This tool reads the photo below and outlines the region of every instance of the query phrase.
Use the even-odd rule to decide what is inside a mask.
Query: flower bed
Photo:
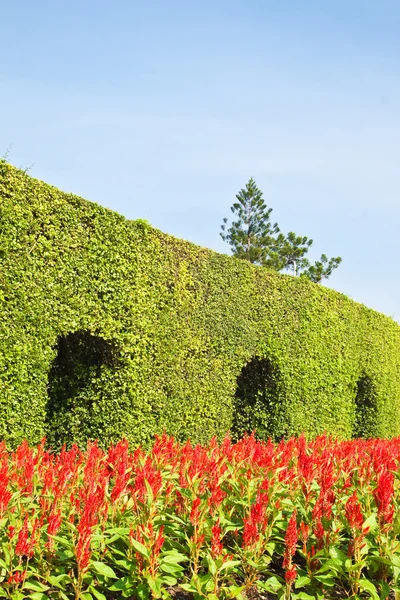
[[[207,447],[182,445],[165,436],[157,440],[148,454],[139,448],[131,452],[125,440],[105,452],[92,443],[84,453],[76,447],[56,455],[46,452],[44,444],[32,449],[25,442],[12,454],[0,445],[0,597],[41,599],[170,598],[179,590],[189,597],[216,599],[253,597],[314,599],[351,597],[381,599],[392,597],[400,583],[399,490],[400,439],[337,442],[322,436],[309,443],[302,437],[277,444],[258,442],[250,436],[233,445],[228,438],[220,444],[213,440]]]

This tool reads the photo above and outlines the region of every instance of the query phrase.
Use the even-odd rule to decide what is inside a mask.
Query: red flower
[[[346,518],[351,528],[361,530],[364,522],[364,518],[358,500],[356,491],[354,491],[352,495],[347,501],[345,506],[345,510]]]
[[[27,571],[23,570],[24,571],[17,571],[15,572],[8,578],[7,583],[8,585],[21,583],[25,579]]]
[[[255,543],[259,540],[259,534],[257,524],[253,520],[251,516],[244,519],[243,542],[242,541],[243,548],[247,548]]]
[[[76,547],[76,557],[79,569],[82,570],[86,569],[89,563],[91,555],[90,545],[94,526],[98,524],[104,498],[104,489],[99,486],[97,486],[93,491],[89,492],[86,498],[80,520],[77,527],[78,533],[78,541]]]
[[[218,519],[216,523],[212,528],[212,534],[211,551],[214,558],[217,558],[222,553],[223,549],[223,545],[221,541],[220,519]]]
[[[391,504],[394,492],[394,475],[389,471],[385,471],[379,476],[376,490],[374,491],[374,495],[378,510],[378,513],[381,524],[392,522],[394,514],[394,508]]]
[[[309,529],[310,531],[309,525],[302,521],[300,525],[300,532],[301,538],[304,544],[306,544],[309,537]]]
[[[152,552],[153,558],[156,558],[159,554],[164,542],[164,535],[163,537],[164,526],[161,526],[155,541]]]
[[[201,503],[201,499],[200,498],[196,498],[193,502],[191,511],[190,516],[190,520],[195,527],[198,523],[199,519],[199,507]]]
[[[292,559],[295,553],[298,539],[298,533],[296,519],[296,510],[294,510],[288,523],[285,538],[285,549],[284,554],[283,567],[286,571],[286,573],[289,578],[288,583],[291,583],[296,576],[296,569],[292,562]]]
[[[18,535],[17,541],[15,549],[15,554],[18,556],[24,556],[29,557],[33,556],[33,549],[31,546],[31,540],[29,539],[28,520],[28,516],[26,516],[24,520],[23,525]]]
[[[285,577],[285,579],[286,583],[291,584],[295,581],[297,573],[296,570],[296,565],[293,565],[290,569],[286,570]]]
[[[61,511],[57,511],[53,508],[49,516],[48,520],[47,533],[50,538],[47,542],[48,548],[52,549],[54,542],[50,537],[53,536],[57,533],[60,527],[62,522],[62,518]]]
[[[286,531],[285,540],[285,556],[288,564],[295,553],[298,539],[298,535],[296,519],[296,510],[294,510],[288,523],[288,526]]]
[[[322,522],[320,518],[318,518],[315,525],[314,530],[314,534],[316,538],[317,542],[317,547],[319,551],[322,547],[323,547],[325,542],[324,541],[325,530],[323,526]]]
[[[12,496],[12,492],[8,488],[9,480],[7,459],[4,459],[1,465],[0,472],[0,517],[1,519],[7,508]]]

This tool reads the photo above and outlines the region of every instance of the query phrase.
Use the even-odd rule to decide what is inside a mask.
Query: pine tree
[[[262,193],[256,185],[252,177],[245,186],[236,196],[237,200],[230,209],[237,218],[227,229],[228,218],[223,219],[221,238],[231,245],[233,255],[259,265],[267,266],[269,261],[269,254],[275,242],[274,235],[280,232],[276,222],[273,226],[269,218],[273,208],[267,208]]]
[[[285,270],[293,271],[292,272],[294,276],[298,275],[309,266],[309,262],[305,257],[313,243],[313,239],[309,239],[305,236],[297,236],[294,232],[290,232],[285,236],[284,234],[280,233],[276,239],[272,253],[270,253],[270,265],[278,271]]]
[[[322,253],[320,260],[315,262],[315,264],[310,266],[301,273],[301,276],[305,277],[316,283],[320,283],[324,279],[328,279],[332,273],[334,269],[336,269],[342,261],[342,257],[337,257],[328,259],[326,255]]]
[[[305,236],[298,236],[293,231],[285,235],[281,233],[277,223],[272,225],[270,217],[273,208],[267,208],[261,191],[252,177],[245,186],[236,196],[237,201],[232,205],[231,211],[237,217],[228,228],[228,218],[223,219],[222,231],[220,234],[223,240],[230,244],[234,256],[277,271],[289,271],[295,276],[307,278],[316,283],[320,283],[324,279],[328,279],[332,273],[342,261],[341,256],[329,259],[322,253],[320,260],[311,265],[306,256],[314,241]]]

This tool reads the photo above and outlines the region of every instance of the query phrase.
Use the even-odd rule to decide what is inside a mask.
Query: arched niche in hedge
[[[355,416],[353,430],[353,438],[361,437],[366,438],[378,436],[377,418],[378,420],[378,410],[375,386],[371,377],[364,373],[358,380],[356,385],[355,408]]]
[[[86,331],[70,332],[58,338],[55,348],[56,354],[49,372],[47,389],[48,393],[48,399],[46,407],[46,435],[50,446],[57,449],[64,443],[68,444],[73,440],[83,446],[88,439],[94,439],[101,436],[101,423],[107,416],[103,414],[101,399],[107,391],[104,379],[110,378],[117,364],[117,354],[115,346],[103,338]]]
[[[253,357],[242,369],[237,379],[233,410],[232,435],[234,439],[238,439],[246,433],[255,432],[257,437],[265,439],[269,437],[278,438],[282,436],[283,432],[280,426],[283,409],[280,387],[281,376],[278,368],[270,359],[261,357]]]

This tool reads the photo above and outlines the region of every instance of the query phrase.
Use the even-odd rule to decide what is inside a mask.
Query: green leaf
[[[371,598],[374,600],[380,600],[377,590],[374,584],[370,581],[366,579],[362,578],[359,582],[360,589],[364,591],[369,593]]]
[[[239,600],[244,600],[242,593],[245,589],[245,586],[238,586],[234,585],[224,589],[227,596],[227,598]]]
[[[67,584],[72,583],[72,580],[70,576],[66,574],[61,574],[57,576],[53,576],[51,575],[47,576],[47,580],[53,587],[57,587],[58,588],[63,589],[64,586],[61,584]]]
[[[107,600],[106,596],[104,595],[100,592],[93,586],[89,586],[89,591],[94,595],[97,600]]]
[[[241,564],[241,561],[235,560],[230,560],[225,562],[224,562],[220,568],[219,567],[219,572],[225,571],[237,566],[237,565]]]
[[[259,581],[261,580],[256,581],[256,586],[261,589],[266,591],[269,592],[275,593],[276,592],[283,587],[282,583],[274,576],[269,577],[266,581]]]
[[[197,589],[190,583],[183,583],[179,584],[179,587],[185,591],[192,593],[197,593]]]
[[[381,589],[380,600],[386,600],[390,595],[391,591],[389,585],[385,582],[381,582]]]
[[[297,589],[305,586],[310,584],[311,583],[311,579],[307,576],[301,576],[297,578],[295,582],[295,588]]]
[[[150,591],[148,585],[142,583],[137,586],[136,591],[137,594],[139,598],[139,600],[148,600],[150,597]]]
[[[55,536],[49,535],[50,538],[55,541],[61,546],[68,549],[72,548],[72,542],[67,539],[60,536]]]
[[[101,562],[95,561],[91,563],[91,567],[99,574],[105,577],[117,579],[117,577],[115,573],[112,568]]]
[[[135,539],[130,539],[130,542],[136,551],[148,559],[149,559],[149,553],[146,547],[141,543]]]
[[[131,576],[125,576],[115,582],[109,587],[108,586],[108,590],[113,591],[129,590],[133,587],[135,582],[134,581]]]
[[[377,531],[378,527],[378,526],[375,513],[372,513],[364,522],[362,526],[363,529],[369,527],[371,532]]]
[[[160,581],[167,586],[175,586],[177,583],[177,579],[174,577],[172,577],[167,575],[163,575],[160,577]]]
[[[171,552],[166,552],[162,554],[161,561],[163,563],[173,564],[188,561],[189,559],[187,556],[176,551],[169,551]]]
[[[347,559],[348,558],[346,554],[344,552],[337,548],[333,546],[330,546],[329,551],[330,556],[334,559],[338,559],[344,563]]]
[[[332,587],[335,585],[335,581],[334,580],[330,575],[326,574],[319,574],[321,575],[316,575],[314,576],[316,580],[324,584],[324,586],[328,587]]]
[[[30,590],[41,592],[47,591],[49,588],[48,586],[36,580],[26,580],[24,583],[24,588],[26,588]]]
[[[118,535],[121,536],[128,536],[130,532],[130,528],[128,527],[115,527],[117,528],[113,528],[105,530],[104,534]]]
[[[206,558],[207,566],[209,571],[213,576],[216,575],[217,571],[217,567],[215,562],[210,555],[207,555]]]
[[[149,576],[147,578],[147,582],[150,588],[153,593],[153,597],[157,598],[161,597],[161,582],[159,578],[154,579],[153,577]]]
[[[161,563],[160,566],[160,570],[161,570],[166,573],[172,574],[172,575],[183,572],[183,568],[181,565],[175,564],[176,565],[172,564]]]

